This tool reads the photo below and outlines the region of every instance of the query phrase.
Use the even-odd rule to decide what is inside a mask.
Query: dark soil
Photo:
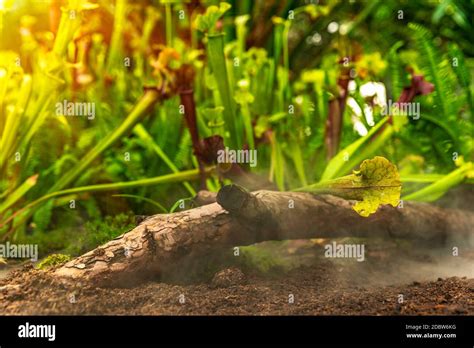
[[[65,284],[51,277],[50,272],[36,270],[30,265],[10,273],[8,277],[0,281],[0,313],[8,315],[65,314],[104,315],[474,315],[474,281],[472,274],[472,257],[455,259],[455,263],[434,257],[432,252],[420,257],[383,252],[373,250],[369,254],[370,260],[363,262],[319,258],[311,265],[300,265],[289,270],[264,274],[258,271],[242,271],[236,268],[223,269],[215,274],[209,281],[184,285],[153,282],[141,283],[132,288],[96,288],[74,284]],[[439,278],[439,275],[457,275]]]

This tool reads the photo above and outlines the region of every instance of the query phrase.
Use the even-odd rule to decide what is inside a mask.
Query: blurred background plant
[[[381,155],[398,165],[404,184],[401,198],[435,202],[453,187],[473,182],[473,54],[472,1],[336,1],[269,0],[201,1],[167,0],[69,0],[0,0],[0,239],[39,243],[42,255],[60,250],[75,255],[131,229],[134,216],[182,209],[181,198],[186,210],[198,189],[218,190],[221,184],[236,180],[251,189],[267,187],[289,190],[348,174],[366,158]],[[216,150],[226,146],[236,149],[258,149],[258,166],[254,169],[244,164],[224,169],[216,165]],[[95,118],[58,116],[55,104],[65,101],[92,103],[95,107]],[[420,103],[420,119],[405,115],[388,116],[383,113],[387,101]]]

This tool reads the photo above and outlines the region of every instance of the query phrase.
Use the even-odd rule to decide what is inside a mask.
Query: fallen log
[[[443,209],[429,204],[406,202],[399,208],[385,206],[369,217],[361,217],[351,208],[352,202],[330,195],[315,195],[299,192],[258,191],[251,194],[237,185],[228,185],[219,190],[216,202],[178,213],[155,215],[143,220],[137,227],[113,240],[69,262],[54,272],[56,276],[101,286],[133,284],[148,277],[154,277],[176,271],[183,259],[194,260],[218,249],[253,244],[261,241],[316,238],[360,237],[402,238],[426,245],[443,245],[455,241],[464,245],[473,242],[474,213],[458,210]]]

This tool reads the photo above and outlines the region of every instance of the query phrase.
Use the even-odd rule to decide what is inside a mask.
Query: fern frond
[[[439,117],[443,117],[450,118],[456,115],[458,110],[457,106],[458,102],[453,94],[455,88],[451,74],[449,61],[439,53],[437,49],[432,45],[433,37],[430,31],[421,25],[413,23],[409,23],[409,28],[413,31],[417,45],[422,54],[426,74],[428,78],[435,86],[435,99],[436,105],[441,114]]]
[[[452,68],[457,78],[459,83],[463,88],[466,94],[466,98],[468,102],[471,111],[471,115],[474,115],[474,102],[472,96],[472,92],[470,88],[471,84],[471,76],[469,71],[466,65],[463,53],[456,44],[450,42],[449,47],[449,55],[451,60],[453,61]]]

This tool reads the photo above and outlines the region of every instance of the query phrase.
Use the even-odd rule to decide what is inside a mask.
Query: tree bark
[[[460,210],[443,209],[429,204],[406,202],[402,208],[382,207],[374,214],[367,218],[359,216],[351,207],[352,202],[330,195],[313,195],[308,193],[263,191],[250,193],[235,185],[222,187],[217,196],[217,202],[182,212],[152,216],[144,220],[137,227],[117,238],[69,262],[55,271],[55,276],[91,283],[98,286],[120,285],[127,286],[150,277],[156,277],[176,271],[184,259],[195,260],[221,248],[249,245],[262,241],[316,238],[361,237],[398,238],[407,239],[426,245],[443,245],[455,241],[464,245],[473,244],[474,213]]]

